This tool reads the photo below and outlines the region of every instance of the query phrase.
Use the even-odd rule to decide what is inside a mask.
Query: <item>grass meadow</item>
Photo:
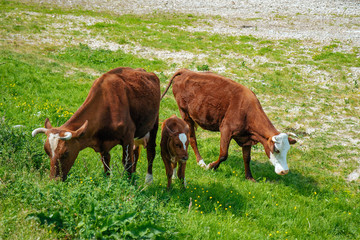
[[[251,36],[229,36],[208,32],[190,31],[188,27],[211,26],[211,21],[223,21],[221,17],[155,13],[147,15],[116,15],[106,12],[97,12],[2,0],[0,4],[0,188],[0,239],[360,239],[360,180],[348,181],[348,176],[359,167],[360,100],[359,75],[355,73],[360,67],[359,48],[348,42],[334,41],[327,43],[294,39],[278,40],[264,39]],[[276,175],[260,144],[253,147],[251,167],[256,183],[245,180],[241,150],[233,141],[230,146],[228,159],[215,171],[205,171],[196,165],[195,157],[191,148],[186,172],[187,186],[184,190],[176,180],[170,191],[166,191],[166,175],[159,148],[154,162],[154,183],[146,188],[144,183],[147,165],[145,150],[137,166],[136,184],[129,183],[124,177],[121,161],[122,151],[120,146],[112,149],[111,176],[104,176],[100,156],[88,148],[80,153],[65,182],[49,181],[50,162],[43,148],[44,134],[31,138],[31,130],[43,126],[45,119],[49,118],[53,126],[61,126],[82,105],[94,80],[107,71],[119,66],[140,67],[158,74],[163,92],[173,72],[183,67],[198,71],[207,70],[219,73],[247,86],[256,93],[267,114],[279,131],[296,133],[298,143],[292,146],[288,154],[289,174],[285,176]],[[198,129],[197,134],[199,149],[206,163],[217,160],[219,151],[220,134]],[[168,91],[160,106],[160,123],[173,114],[180,116],[172,92]]]

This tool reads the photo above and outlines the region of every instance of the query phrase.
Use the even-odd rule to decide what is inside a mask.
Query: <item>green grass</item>
[[[201,24],[206,17],[202,16],[170,14],[130,15],[118,15],[73,9],[60,9],[54,6],[19,3],[15,1],[1,1],[0,8],[1,26],[0,59],[0,239],[251,239],[358,239],[360,234],[359,181],[347,182],[346,177],[358,167],[359,151],[358,146],[360,94],[358,85],[360,80],[354,77],[351,69],[359,67],[359,49],[355,47],[348,51],[341,50],[347,43],[335,42],[325,46],[315,42],[295,40],[273,40],[256,38],[252,36],[226,36],[204,32],[188,32],[185,27]],[[292,147],[288,155],[290,173],[284,177],[276,175],[260,144],[253,147],[251,167],[256,183],[245,180],[241,149],[233,141],[230,146],[228,160],[216,171],[205,171],[197,166],[193,152],[189,149],[190,157],[186,171],[187,188],[183,189],[177,180],[171,190],[167,192],[165,170],[158,146],[154,166],[154,184],[146,188],[143,184],[147,166],[145,150],[142,153],[135,178],[137,184],[130,184],[124,177],[121,162],[122,151],[120,146],[112,149],[111,176],[105,177],[99,155],[87,148],[80,153],[65,182],[49,181],[49,160],[43,149],[44,136],[31,137],[31,130],[43,126],[45,118],[49,117],[54,127],[63,124],[82,104],[94,80],[106,71],[119,66],[140,67],[156,72],[161,81],[162,91],[173,73],[181,67],[202,71],[223,69],[222,74],[251,88],[257,95],[270,119],[279,130],[296,132],[298,143]],[[198,129],[197,134],[199,149],[207,164],[218,158],[220,134]],[[171,89],[161,103],[160,122],[174,114],[180,116]],[[97,49],[86,43],[90,39],[125,45],[130,48],[139,46],[144,49],[137,54],[123,49],[111,50],[105,47]],[[155,53],[167,51],[175,54],[186,51],[195,57],[181,62],[159,57]],[[92,19],[93,25],[78,19]],[[311,44],[311,48],[303,49],[304,44]],[[222,21],[221,17],[214,17],[213,21]],[[66,23],[75,16],[71,26]],[[206,58],[198,58],[198,54],[205,54]]]

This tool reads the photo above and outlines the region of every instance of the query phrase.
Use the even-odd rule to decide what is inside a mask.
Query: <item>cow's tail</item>
[[[174,78],[180,75],[183,71],[183,69],[181,69],[176,72],[175,73],[170,80],[163,94],[161,95],[160,100],[162,100],[162,99],[165,95],[170,87],[172,83]]]

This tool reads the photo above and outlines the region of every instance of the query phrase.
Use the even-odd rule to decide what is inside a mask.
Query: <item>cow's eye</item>
[[[280,152],[275,146],[274,148],[274,152],[276,153],[280,153]]]

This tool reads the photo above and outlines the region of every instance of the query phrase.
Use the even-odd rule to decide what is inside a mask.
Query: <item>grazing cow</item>
[[[179,168],[177,172],[177,176],[186,187],[185,174],[186,162],[188,158],[188,146],[189,142],[188,138],[189,134],[189,127],[183,120],[179,118],[174,115],[164,121],[162,125],[161,148],[161,155],[165,166],[168,183],[167,187],[169,190],[171,183],[171,179],[176,177],[176,168],[179,164]]]
[[[86,99],[82,105],[65,124],[59,127],[52,127],[48,118],[45,122],[45,128],[40,128],[36,129],[31,133],[34,136],[39,133],[45,133],[47,137],[44,147],[46,152],[49,156],[51,165],[50,178],[60,178],[65,181],[67,175],[79,153],[83,149],[89,147],[100,153],[105,172],[108,173],[110,164],[110,156],[109,151],[118,144],[122,145],[123,151],[123,157],[122,161],[126,171],[130,174],[136,170],[136,165],[133,158],[133,153],[134,139],[140,139],[146,136],[147,148],[148,170],[146,179],[147,183],[152,181],[152,166],[155,155],[156,137],[158,126],[158,117],[160,101],[160,86],[158,77],[153,73],[148,73],[144,69],[116,68],[104,74],[94,82]]]
[[[280,175],[285,175],[289,171],[286,159],[287,152],[290,148],[290,144],[296,143],[294,139],[289,138],[287,134],[278,132],[268,118],[262,108],[260,103],[255,95],[250,89],[227,78],[210,72],[198,73],[185,69],[181,69],[174,74],[169,83],[162,97],[164,96],[173,82],[173,93],[177,102],[182,118],[187,122],[190,128],[190,143],[195,153],[197,162],[201,167],[215,169],[219,167],[220,163],[226,160],[228,156],[228,149],[231,139],[234,139],[242,149],[245,168],[245,177],[250,180],[254,181],[250,168],[250,160],[251,146],[259,142],[264,146],[265,151],[271,162],[275,167],[275,172]],[[212,131],[220,131],[221,135],[220,144],[220,154],[218,160],[206,165],[198,151],[194,128],[198,125],[204,129]]]

